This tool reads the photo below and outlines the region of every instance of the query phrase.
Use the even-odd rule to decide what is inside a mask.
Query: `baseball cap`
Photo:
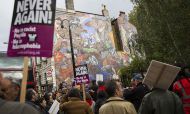
[[[143,80],[143,78],[141,74],[139,73],[135,75],[132,79],[137,80]]]

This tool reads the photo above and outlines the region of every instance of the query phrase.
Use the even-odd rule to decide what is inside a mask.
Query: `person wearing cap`
[[[130,101],[132,104],[133,102],[133,104],[137,112],[139,108],[143,98],[145,95],[145,94],[149,92],[149,90],[147,86],[142,83],[143,78],[141,74],[139,73],[137,74],[132,78],[133,82],[133,85],[134,83],[135,87],[133,87],[133,89],[125,91],[124,90],[124,95],[123,95],[125,100]]]

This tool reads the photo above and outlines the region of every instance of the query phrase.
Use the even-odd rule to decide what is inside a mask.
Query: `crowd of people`
[[[179,73],[175,81],[171,84],[171,88],[169,90],[165,90],[158,88],[153,88],[150,90],[146,85],[142,83],[144,76],[140,73],[135,73],[131,80],[131,86],[126,88],[122,87],[122,83],[118,80],[109,80],[105,82],[99,81],[97,85],[95,80],[91,81],[90,86],[86,87],[85,98],[86,98],[84,101],[83,91],[78,87],[73,86],[68,89],[64,88],[61,88],[55,92],[51,92],[40,95],[33,88],[27,89],[26,94],[26,100],[24,104],[19,103],[19,91],[18,87],[19,85],[12,80],[7,78],[4,78],[2,74],[0,74],[0,114],[50,114],[49,111],[54,101],[56,100],[60,103],[59,108],[58,114],[138,114],[190,114],[190,71],[189,67],[184,67]]]

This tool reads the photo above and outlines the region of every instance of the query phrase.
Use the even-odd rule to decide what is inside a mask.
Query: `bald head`
[[[7,88],[11,85],[11,81],[7,79],[4,78],[2,73],[0,71],[0,87],[4,89]]]
[[[15,100],[18,94],[16,93],[18,93],[14,88],[12,85],[12,81],[10,79],[6,78],[4,78],[2,73],[0,73],[0,98],[11,101]]]

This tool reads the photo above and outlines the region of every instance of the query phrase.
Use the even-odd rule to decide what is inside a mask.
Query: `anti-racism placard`
[[[76,76],[75,79],[77,85],[83,84],[81,83],[87,84],[91,81],[89,81],[88,69],[86,64],[84,65],[80,65],[75,67]]]
[[[46,57],[50,57],[52,56],[53,42],[54,26],[55,14],[56,4],[56,0],[15,0],[13,15],[10,33],[8,49],[8,53],[7,51],[8,56],[13,56],[11,57],[18,56],[31,56]]]

